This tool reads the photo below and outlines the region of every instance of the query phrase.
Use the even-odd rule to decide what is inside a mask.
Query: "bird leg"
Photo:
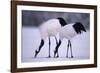
[[[67,50],[66,56],[68,59],[68,55],[69,47],[69,39],[68,41]]]
[[[59,40],[59,42],[56,47],[54,53],[54,57],[59,57],[58,50],[58,49],[61,44],[61,40]]]
[[[55,36],[56,44],[57,46],[58,43],[57,38]]]
[[[35,50],[35,56],[33,57],[36,57],[40,51],[44,44],[44,40],[42,39],[41,38],[41,42],[38,50]]]
[[[50,36],[49,38],[49,53],[48,58],[52,57],[50,55],[50,47],[51,43],[50,40]]]
[[[73,58],[72,49],[71,41],[69,40],[70,51],[71,53],[71,58]]]
[[[57,53],[57,49],[55,49],[54,53],[54,57],[56,57]],[[58,43],[56,36],[55,38],[56,42],[56,45],[58,45],[59,41]]]

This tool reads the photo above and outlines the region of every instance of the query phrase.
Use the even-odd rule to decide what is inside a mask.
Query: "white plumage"
[[[48,37],[49,39],[49,56],[47,57],[50,57],[50,43],[51,45],[50,40],[50,36],[56,36],[60,29],[61,29],[61,25],[58,19],[51,19],[41,24],[39,27],[40,32],[41,36],[41,42],[39,47],[35,52],[35,58],[40,51],[44,44],[45,39]]]
[[[70,39],[74,37],[76,34],[77,36],[77,34],[74,29],[73,26],[74,23],[70,23],[72,24],[68,24],[64,26],[59,30],[59,34],[60,38],[61,39],[65,38],[69,40]]]
[[[60,24],[58,19],[51,19],[41,24],[39,28],[40,29],[41,37],[44,41],[47,37],[53,36],[56,36],[61,27],[61,24]]]
[[[66,57],[68,57],[68,52],[70,47],[71,57],[72,58],[73,58],[72,49],[72,45],[70,40],[75,36],[78,34],[80,34],[84,31],[85,33],[86,31],[84,27],[80,22],[78,22],[74,23],[68,24],[62,27],[59,31],[59,37],[60,35],[59,40],[59,41],[55,49],[54,53],[54,57],[59,57],[58,50],[59,46],[60,46],[62,41],[60,41],[64,38],[68,39],[67,50]]]

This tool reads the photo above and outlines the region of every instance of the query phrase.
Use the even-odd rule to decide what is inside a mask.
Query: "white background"
[[[0,0],[0,73],[10,73],[10,0]],[[96,68],[79,69],[75,69],[63,70],[47,71],[37,72],[38,73],[56,73],[54,72],[63,73],[99,73],[100,71],[100,65],[99,67],[100,61],[100,52],[99,54],[100,50],[100,45],[98,44],[98,67]],[[100,5],[100,0],[37,0],[39,1],[45,1],[52,2],[67,3],[82,4],[94,5],[98,5],[98,13],[100,13],[100,7],[99,9]],[[98,25],[98,37],[100,37],[99,30],[100,32],[100,25],[99,25]],[[99,23],[97,24],[100,24],[100,22],[99,22],[100,20],[100,14],[98,14],[98,20],[99,18],[98,22]],[[98,38],[98,42],[99,44],[100,42],[100,38]],[[32,0],[35,1],[36,1],[36,0]]]

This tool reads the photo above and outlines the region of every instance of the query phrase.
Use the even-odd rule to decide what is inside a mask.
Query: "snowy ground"
[[[48,43],[48,39],[47,38],[43,47],[37,57],[38,58],[34,58],[35,50],[39,48],[38,47],[40,43],[41,38],[40,35],[39,30],[37,28],[27,27],[28,28],[24,27],[22,29],[22,55],[21,53],[22,57],[21,55],[22,62],[36,62],[51,61],[58,61],[77,60],[89,59],[90,55],[90,32],[88,31],[80,35],[75,36],[71,41],[72,43],[72,48],[74,57],[73,59],[69,58],[66,58],[66,54],[67,48],[66,43],[67,45],[67,39],[63,39],[62,45],[60,46],[59,51],[59,56],[61,57],[57,58],[53,58],[54,54],[54,51],[56,44],[54,37],[51,37],[51,58],[47,58],[48,54],[49,47]],[[69,55],[70,57],[70,52]]]

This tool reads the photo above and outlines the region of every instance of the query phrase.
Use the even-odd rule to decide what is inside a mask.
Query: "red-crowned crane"
[[[82,24],[83,23],[77,22],[74,23],[68,24],[64,26],[59,30],[59,34],[60,38],[59,37],[59,42],[58,42],[54,52],[54,57],[59,57],[58,50],[58,49],[61,44],[61,40],[64,38],[68,39],[67,50],[66,56],[68,59],[68,52],[70,47],[71,57],[72,58],[73,58],[72,49],[71,39],[75,36],[82,33],[82,32],[86,32],[86,30]]]
[[[50,57],[50,44],[51,44],[50,40],[50,36],[54,36],[56,40],[57,41],[56,37],[55,37],[61,28],[62,27],[66,25],[67,24],[63,18],[54,18],[56,19],[51,19],[39,25],[41,26],[39,26],[41,37],[41,42],[39,47],[36,51],[35,49],[35,57],[37,57],[37,56],[44,44],[45,39],[48,37],[49,39],[49,53],[48,57]]]

